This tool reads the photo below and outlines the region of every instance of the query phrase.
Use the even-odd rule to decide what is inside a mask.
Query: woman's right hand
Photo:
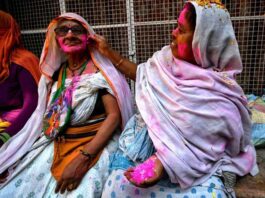
[[[64,170],[62,175],[60,179],[57,183],[56,190],[55,188],[55,193],[59,193],[59,191],[62,195],[66,190],[68,191],[72,191],[76,189],[79,185],[81,181],[89,169],[91,161],[86,157],[81,154],[79,154],[73,161],[68,164]]]
[[[100,53],[108,58],[109,58],[110,53],[112,50],[107,41],[104,37],[97,34],[93,34],[95,35],[90,35],[88,38],[88,42],[87,40],[88,45],[92,47],[97,49]]]
[[[129,79],[135,80],[136,78],[137,65],[129,60],[120,55],[117,51],[113,50],[108,44],[105,38],[104,37],[97,34],[93,34],[95,35],[90,35],[88,38],[88,46],[94,48],[100,52],[98,53],[100,53],[112,62],[113,65],[122,73],[126,75],[126,77],[131,78]]]

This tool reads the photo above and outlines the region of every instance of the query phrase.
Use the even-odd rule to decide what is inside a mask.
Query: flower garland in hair
[[[200,6],[207,7],[211,7],[211,4],[216,4],[217,7],[223,9],[225,9],[225,5],[220,1],[222,0],[190,0],[187,2],[193,2],[191,1],[195,2]]]

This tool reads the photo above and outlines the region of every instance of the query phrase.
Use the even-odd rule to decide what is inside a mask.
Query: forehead
[[[191,21],[188,20],[189,17],[186,16],[190,13],[188,12],[190,12],[187,7],[184,7],[184,8],[181,12],[178,18],[178,21],[179,25],[180,25],[188,29],[192,29]]]
[[[70,27],[75,26],[82,26],[80,22],[73,20],[69,20],[66,19],[59,21],[57,26],[59,27],[62,26],[66,26]]]

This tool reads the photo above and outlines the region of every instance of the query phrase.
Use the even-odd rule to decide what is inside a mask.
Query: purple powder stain
[[[134,191],[135,195],[139,195],[140,193],[139,189],[135,189]]]

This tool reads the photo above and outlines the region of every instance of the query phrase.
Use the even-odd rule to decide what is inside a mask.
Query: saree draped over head
[[[165,46],[162,50],[155,53],[146,63],[140,64],[137,70],[136,89],[136,102],[141,115],[147,126],[149,135],[156,149],[156,154],[161,161],[172,182],[180,184],[181,188],[186,188],[203,183],[218,170],[223,171],[229,171],[241,176],[251,172],[257,174],[255,150],[250,141],[251,122],[247,105],[247,101],[241,88],[236,81],[235,76],[242,71],[242,64],[237,43],[228,11],[219,5],[201,6],[195,1],[189,1],[195,8],[197,17],[195,31],[192,45],[197,65],[174,58],[169,46]]]
[[[63,18],[66,19],[75,20],[79,22],[88,30],[89,34],[94,34],[93,30],[86,21],[80,16],[74,13],[65,13],[54,19],[48,27],[46,38],[41,56],[40,64],[40,68],[43,74],[40,81],[38,89],[39,97],[38,106],[28,122],[22,130],[0,149],[0,174],[4,171],[30,150],[33,144],[40,135],[43,127],[43,122],[42,122],[45,111],[47,107],[47,98],[51,90],[52,78],[54,72],[58,70],[62,63],[66,61],[66,58],[64,54],[57,45],[54,30],[56,27],[59,20]],[[120,110],[122,118],[122,128],[132,114],[132,104],[131,99],[132,99],[128,85],[125,78],[117,71],[109,60],[102,56],[97,50],[90,49],[90,54],[94,63],[108,83],[117,100]],[[73,106],[77,105],[73,101]]]
[[[20,37],[20,30],[18,25],[11,15],[8,14],[2,11],[0,11],[0,22],[1,20],[0,27],[0,82],[4,81],[9,75],[9,66],[11,62],[15,63],[21,66],[30,72],[37,84],[40,78],[40,74],[38,65],[39,61],[37,57],[32,53],[27,50],[22,48]]]

